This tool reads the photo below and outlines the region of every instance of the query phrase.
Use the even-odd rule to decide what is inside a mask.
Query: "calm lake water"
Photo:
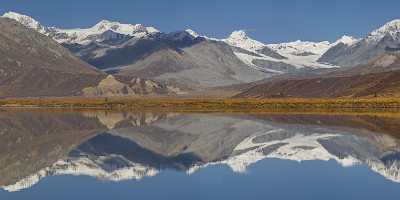
[[[368,116],[345,115],[269,114],[248,115],[240,114],[200,114],[109,112],[102,111],[90,112],[0,111],[0,200],[15,200],[38,199],[42,200],[113,199],[283,199],[399,199],[400,192],[400,118],[394,115]]]

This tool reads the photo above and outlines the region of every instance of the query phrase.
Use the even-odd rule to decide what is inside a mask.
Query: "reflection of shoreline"
[[[125,126],[132,126],[137,127],[141,126],[148,125],[154,122],[162,119],[169,116],[167,115],[169,114],[161,114],[141,112],[140,113],[124,112],[117,112],[101,111],[97,111],[95,112],[82,112],[83,116],[90,117],[94,117],[96,118],[104,125],[109,129],[119,128],[118,127],[118,125]]]
[[[30,187],[46,176],[61,175],[84,175],[110,181],[129,180],[133,179],[138,180],[146,176],[153,176],[166,169],[178,170],[190,174],[200,169],[211,165],[224,164],[229,166],[236,172],[244,172],[251,165],[263,159],[274,158],[297,161],[316,160],[328,161],[333,159],[343,167],[348,167],[358,164],[364,164],[392,181],[399,182],[399,168],[400,164],[396,155],[400,150],[399,140],[387,134],[377,134],[372,131],[378,131],[390,134],[400,126],[393,120],[387,118],[343,117],[274,115],[256,116],[231,115],[185,114],[160,115],[144,113],[91,113],[80,115],[84,119],[97,120],[97,126],[107,126],[103,130],[108,133],[100,134],[78,145],[72,150],[66,158],[61,157],[56,161],[25,177],[20,178],[16,184],[3,184],[5,190],[16,191]],[[388,125],[387,129],[381,125]],[[65,124],[71,126],[74,124]]]

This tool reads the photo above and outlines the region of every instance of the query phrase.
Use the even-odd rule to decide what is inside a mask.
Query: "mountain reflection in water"
[[[50,112],[28,111],[2,111],[0,115],[0,187],[9,192],[14,192],[30,188],[46,177],[61,175],[88,176],[107,181],[137,180],[147,177],[156,176],[166,170],[178,171],[190,175],[203,168],[215,165],[227,165],[236,173],[245,173],[249,166],[259,161],[270,158],[297,161],[319,160],[324,161],[334,160],[343,167],[350,167],[356,165],[365,165],[371,170],[394,182],[400,182],[400,145],[399,138],[400,122],[396,116],[341,115],[271,114],[244,115],[240,114],[195,114],[108,112],[104,111],[90,112]]]

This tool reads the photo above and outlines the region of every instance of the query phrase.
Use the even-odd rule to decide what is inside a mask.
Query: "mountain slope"
[[[0,18],[0,51],[2,56],[0,58],[0,96],[54,96],[73,95],[78,94],[81,89],[88,86],[93,85],[105,75],[93,67],[81,61],[64,48],[52,40],[30,29],[26,28],[15,21],[10,19]]]
[[[320,49],[312,53],[306,52],[290,54],[275,45],[267,45],[250,38],[244,31],[235,31],[226,39],[219,40],[202,36],[191,30],[168,33],[162,33],[151,27],[146,27],[139,25],[132,25],[104,20],[90,28],[80,29],[62,29],[51,27],[45,27],[30,17],[14,13],[6,13],[4,17],[16,19],[26,26],[34,29],[52,38],[69,49],[76,55],[90,64],[109,73],[116,73],[120,75],[141,76],[145,78],[152,78],[169,83],[173,83],[185,89],[195,89],[245,83],[260,80],[275,75],[300,72],[323,68],[332,68],[336,66],[317,63],[316,60],[329,43],[323,43],[301,42],[286,44],[285,47],[304,48],[315,46]]]
[[[348,44],[339,44],[333,47],[326,52],[318,61],[323,62],[329,63],[346,67],[351,67],[356,66],[362,64],[366,64],[373,59],[378,56],[382,54],[389,53],[398,53],[400,49],[400,20],[394,20],[373,31],[365,38],[356,42]]]
[[[387,54],[377,58],[368,64],[359,66],[346,70],[328,73],[307,78],[280,79],[268,81],[259,84],[244,91],[235,97],[258,97],[262,98],[267,97],[360,97],[375,96],[400,97],[400,72],[399,68],[400,64],[400,55]]]
[[[75,96],[79,95],[92,96],[159,94],[176,93],[165,85],[146,79],[140,79],[130,76],[122,76],[111,77],[92,66],[82,61],[66,49],[51,39],[31,29],[27,28],[14,20],[5,18],[0,18],[0,52],[2,56],[0,58],[0,97],[25,97],[48,96]]]
[[[222,42],[206,40],[199,38],[191,38],[193,44],[179,48],[179,47],[167,45],[152,52],[136,62],[119,69],[118,74],[129,74],[166,81],[170,83],[174,83],[180,85],[186,85],[191,88],[202,87],[209,87],[222,86],[234,84],[251,82],[255,80],[261,80],[271,75],[268,73],[253,69],[247,66],[237,58],[230,47]]]
[[[163,33],[151,27],[146,27],[139,24],[124,24],[103,20],[90,28],[80,29],[62,29],[44,26],[30,17],[14,13],[6,13],[4,17],[15,19],[24,25],[52,38],[66,47],[77,56],[93,66],[117,77],[125,76],[152,79],[188,90],[234,85],[254,82],[275,77],[268,83],[288,83],[292,83],[294,77],[303,81],[312,80],[322,81],[328,85],[321,84],[321,89],[303,96],[326,96],[322,87],[330,87],[332,80],[339,89],[329,96],[366,95],[360,91],[369,88],[372,84],[386,76],[376,78],[368,73],[384,73],[388,71],[400,69],[396,63],[396,55],[400,47],[400,20],[395,20],[370,33],[368,37],[360,40],[348,36],[344,36],[335,42],[309,42],[299,41],[277,44],[265,44],[251,38],[243,31],[235,31],[226,39],[216,39],[202,36],[191,30],[168,33]],[[272,90],[278,95],[291,96],[292,92],[277,90],[286,88],[281,85]],[[105,93],[100,89],[92,89],[97,86],[90,85],[90,93]],[[338,83],[334,82],[338,76],[345,83]],[[313,83],[308,81],[307,85],[315,89]],[[376,84],[375,88],[390,87],[387,85],[379,86]],[[301,88],[304,93],[309,88]],[[396,78],[388,77],[391,82]],[[317,95],[318,91],[325,94]],[[351,90],[348,86],[356,87]],[[357,79],[351,80],[354,75]],[[345,68],[352,66],[351,70]],[[380,94],[386,95],[385,91]]]
[[[139,77],[153,79],[178,86],[184,89],[194,89],[250,82],[268,77],[271,74],[250,68],[244,63],[239,60],[233,52],[230,46],[222,42],[209,40],[205,38],[192,36],[192,32],[180,31],[171,33],[160,33],[144,38],[138,38],[132,37],[114,40],[107,40],[100,42],[95,41],[87,45],[64,45],[87,62],[109,73],[121,75],[137,76]]]
[[[146,27],[140,24],[124,24],[117,22],[112,22],[107,20],[103,20],[98,23],[92,27],[83,29],[80,28],[76,29],[61,29],[53,27],[46,27],[42,25],[37,21],[29,16],[13,12],[8,12],[3,15],[4,18],[8,18],[13,19],[19,22],[25,26],[33,29],[43,34],[52,38],[59,43],[76,44],[87,44],[93,41],[100,41],[105,38],[100,37],[104,34],[111,31],[112,32],[123,35],[139,38],[148,36],[159,31],[153,27]],[[108,35],[108,37],[117,37],[114,35]]]
[[[267,71],[276,75],[288,73],[301,73],[316,69],[337,68],[339,66],[335,66],[316,62],[324,52],[332,46],[329,42],[307,42],[299,41],[277,44],[265,44],[251,38],[243,31],[234,31],[227,39],[221,40],[234,47],[234,51],[237,57],[249,66],[262,71]]]

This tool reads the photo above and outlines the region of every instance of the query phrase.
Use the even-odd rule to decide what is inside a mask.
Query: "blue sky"
[[[333,41],[344,34],[362,37],[372,30],[395,18],[400,18],[400,0],[394,0],[268,0],[181,0],[115,0],[111,1],[95,0],[29,0],[0,0],[0,14],[9,11],[15,11],[32,16],[45,25],[55,26],[65,28],[92,26],[101,19],[107,19],[130,23],[140,23],[153,26],[166,32],[190,28],[200,33],[219,38],[225,37],[234,30],[245,29],[254,38],[267,43],[297,40],[297,39],[314,41],[327,40]]]

